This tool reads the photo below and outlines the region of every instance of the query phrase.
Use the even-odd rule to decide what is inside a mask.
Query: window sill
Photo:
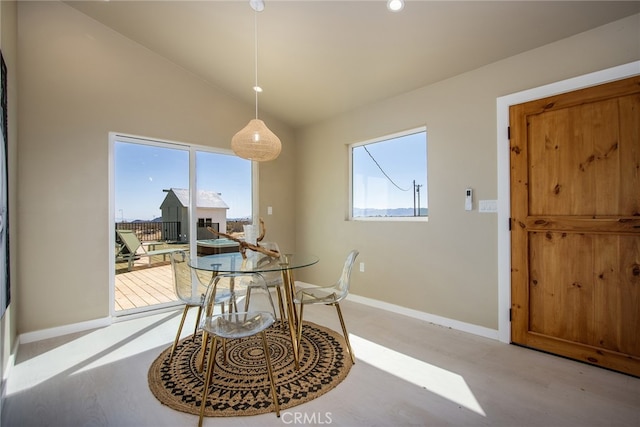
[[[349,221],[377,222],[428,222],[428,216],[417,216],[415,217],[350,217],[346,219]]]

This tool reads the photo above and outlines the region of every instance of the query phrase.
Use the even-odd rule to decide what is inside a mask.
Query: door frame
[[[160,304],[143,308],[125,310],[124,314],[115,311],[115,253],[113,249],[115,244],[115,229],[116,223],[115,214],[115,145],[118,140],[134,143],[138,142],[145,145],[167,148],[173,147],[181,149],[187,152],[189,157],[189,187],[190,193],[189,204],[189,236],[195,236],[197,232],[194,228],[197,218],[197,212],[195,208],[196,194],[196,152],[201,151],[229,155],[235,155],[231,149],[202,145],[118,132],[109,132],[108,137],[108,213],[107,236],[109,236],[108,279],[109,292],[108,307],[108,322],[134,318],[169,310],[175,310],[180,303],[178,301]],[[257,161],[251,161],[252,196],[252,217],[255,224],[259,216],[259,166]],[[196,239],[190,238],[190,253],[196,253]]]
[[[633,76],[640,75],[640,61],[635,61],[630,63],[595,72],[497,98],[497,171],[498,193],[498,338],[500,342],[511,343],[510,309],[511,305],[511,243],[509,227],[510,209],[510,148],[508,134],[510,106],[609,82]]]

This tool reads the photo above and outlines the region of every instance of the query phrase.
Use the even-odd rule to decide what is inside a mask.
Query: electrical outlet
[[[365,266],[364,262],[360,262],[359,267],[360,272],[364,272],[365,270]]]

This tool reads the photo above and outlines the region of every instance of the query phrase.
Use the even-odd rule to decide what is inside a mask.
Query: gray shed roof
[[[212,191],[198,190],[197,193],[197,199],[196,208],[214,208],[229,209],[229,206],[224,201],[218,193]],[[187,207],[189,202],[189,192],[187,189],[172,188],[168,191],[173,192],[180,202],[183,207]]]

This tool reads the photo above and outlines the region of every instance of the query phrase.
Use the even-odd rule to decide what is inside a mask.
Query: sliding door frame
[[[142,144],[156,147],[180,149],[188,151],[189,159],[189,236],[196,236],[196,229],[197,213],[195,207],[197,190],[196,175],[196,155],[197,151],[229,155],[235,155],[232,150],[215,147],[205,146],[115,132],[110,132],[108,142],[108,213],[107,233],[109,245],[108,258],[109,312],[112,319],[116,319],[120,317],[142,316],[163,311],[174,310],[176,306],[182,305],[178,302],[159,304],[152,306],[115,312],[115,253],[113,249],[115,245],[115,227],[116,223],[115,212],[115,145],[117,141]],[[252,204],[252,217],[254,224],[259,213],[259,168],[257,162],[252,162],[251,166]],[[189,238],[190,253],[195,254],[197,250],[196,238]]]

